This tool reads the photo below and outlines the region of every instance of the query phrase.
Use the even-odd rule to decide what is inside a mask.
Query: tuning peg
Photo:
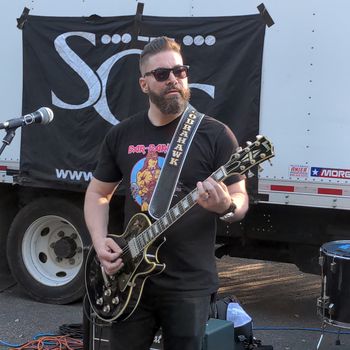
[[[273,167],[273,164],[271,160],[272,159],[268,159],[268,161],[271,167],[272,165]]]
[[[247,174],[248,178],[251,178],[255,176],[255,174],[251,171],[249,170]]]
[[[246,141],[247,146],[251,146],[252,144],[252,142],[250,141]]]
[[[265,169],[260,165],[258,165],[258,171],[261,172]]]

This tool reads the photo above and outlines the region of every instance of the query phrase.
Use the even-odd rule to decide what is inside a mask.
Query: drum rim
[[[342,255],[339,253],[331,252],[327,250],[327,245],[345,244],[349,244],[350,246],[350,240],[340,240],[336,241],[333,241],[327,242],[322,245],[320,249],[320,251],[325,253],[328,256],[339,257],[346,260],[350,260],[350,256],[346,256]]]

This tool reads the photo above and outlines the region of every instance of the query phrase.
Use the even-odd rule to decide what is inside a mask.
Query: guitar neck
[[[150,242],[154,240],[160,236],[173,224],[197,203],[198,193],[197,189],[195,189],[187,195],[170,209],[154,223],[144,231],[134,238],[136,240],[135,243],[138,252],[141,252]],[[217,182],[222,181],[227,178],[227,174],[224,167],[221,167],[210,176]]]

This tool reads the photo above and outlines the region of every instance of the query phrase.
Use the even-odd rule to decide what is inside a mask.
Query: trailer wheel
[[[66,304],[79,299],[84,293],[84,275],[83,256],[84,249],[90,242],[88,232],[84,221],[82,209],[73,203],[63,199],[55,198],[41,198],[28,204],[19,211],[12,224],[9,232],[7,244],[7,258],[13,276],[26,292],[34,299],[42,302],[58,304]]]

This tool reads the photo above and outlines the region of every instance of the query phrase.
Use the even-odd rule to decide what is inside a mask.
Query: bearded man
[[[224,182],[217,182],[209,176],[221,166],[227,162],[238,145],[235,137],[227,126],[211,117],[205,116],[200,123],[190,147],[177,184],[177,192],[173,199],[173,204],[185,197],[190,191],[197,187],[197,204],[165,231],[166,241],[160,247],[158,253],[159,260],[166,265],[164,271],[147,279],[143,287],[142,295],[137,307],[130,317],[113,325],[111,344],[112,350],[149,350],[155,334],[161,326],[165,350],[200,350],[208,317],[211,295],[217,291],[218,281],[215,259],[215,234],[217,217],[231,213],[231,221],[242,220],[248,208],[248,199],[244,176],[232,176]],[[123,250],[112,237],[107,237],[109,202],[117,186],[122,180],[126,188],[125,215],[125,227],[133,215],[142,211],[142,206],[132,192],[133,174],[138,166],[145,163],[144,153],[128,153],[129,145],[143,145],[146,150],[158,145],[169,144],[190,98],[188,83],[189,66],[184,65],[180,45],[173,40],[166,37],[159,37],[146,45],[140,57],[140,68],[141,76],[139,80],[141,90],[150,97],[148,110],[131,117],[114,126],[107,134],[101,149],[100,158],[92,180],[87,190],[85,201],[85,218],[97,256],[106,274],[113,276],[123,269],[125,264]],[[166,155],[159,152],[158,157],[162,158]]]

